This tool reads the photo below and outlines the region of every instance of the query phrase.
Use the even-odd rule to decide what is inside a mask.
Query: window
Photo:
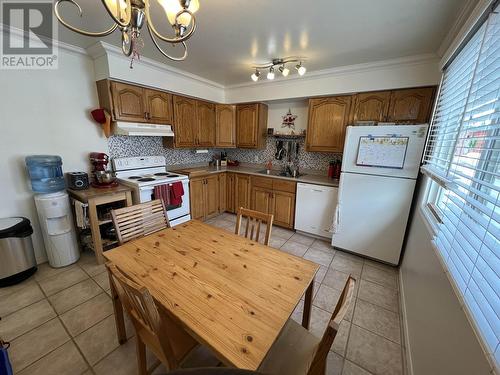
[[[458,54],[444,70],[438,99],[424,156],[423,173],[428,175],[433,181],[428,201],[429,210],[436,218],[436,232],[433,243],[454,283],[466,309],[495,365],[500,368],[500,210],[500,39],[500,15],[495,12],[491,13]]]

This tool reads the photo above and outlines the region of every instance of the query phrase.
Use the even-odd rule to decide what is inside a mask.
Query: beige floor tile
[[[361,280],[360,284],[360,288],[358,294],[358,298],[395,312],[399,312],[399,305],[398,294],[396,290],[379,285],[365,280]]]
[[[328,354],[327,358],[326,373],[325,375],[341,375],[342,373],[343,364],[344,360],[343,357],[336,353],[330,351]]]
[[[333,312],[336,305],[340,297],[341,291],[332,288],[322,284],[319,289],[314,298],[313,303],[316,306],[324,310],[329,312]]]
[[[341,356],[345,356],[347,344],[348,339],[351,327],[351,323],[345,320],[343,320],[340,325],[339,329],[332,345],[331,350],[341,355]]]
[[[82,281],[89,277],[81,268],[77,267],[71,267],[71,268],[54,276],[49,277],[39,281],[40,286],[46,295],[50,296],[58,292]]]
[[[110,290],[109,277],[107,272],[105,272],[93,277],[93,279],[104,291]]]
[[[305,254],[308,249],[309,248],[305,245],[289,240],[281,247],[281,251],[282,250],[290,254],[301,257]]]
[[[336,254],[340,257],[346,258],[359,263],[364,263],[365,259],[365,258],[362,257],[355,254],[344,251],[339,249]]]
[[[353,318],[353,323],[359,326],[382,336],[399,344],[401,343],[400,336],[400,324],[399,315],[396,313],[362,300],[357,302]]]
[[[9,350],[9,354],[14,373],[17,373],[71,339],[70,338],[58,318],[54,318],[33,330],[19,337],[11,342],[11,346]]]
[[[27,332],[56,317],[56,314],[47,300],[43,299],[20,310],[13,314],[11,314],[0,320],[0,332],[5,341],[10,341]]]
[[[320,266],[320,267],[317,272],[315,276],[315,282],[322,283],[323,280],[328,270],[328,268],[324,266]]]
[[[0,288],[0,298],[2,298],[14,293],[16,293],[20,291],[26,287],[31,286],[36,283],[34,276],[31,276],[29,279],[25,280],[18,284],[12,286]]]
[[[399,270],[397,266],[387,265],[389,264],[382,263],[378,261],[367,259],[365,259],[364,264],[368,265],[372,267],[378,268],[386,271],[389,272],[397,274],[399,273]]]
[[[61,291],[60,292],[49,297],[51,303],[58,314],[61,314],[90,299],[102,292],[102,290],[92,279],[88,279],[81,282]]]
[[[314,238],[303,234],[298,233],[294,233],[290,239],[291,241],[300,243],[309,247],[312,245],[315,240]]]
[[[98,264],[94,256],[93,255],[93,259],[82,261],[78,263],[81,268],[90,276],[95,276],[100,274],[106,271],[106,268],[104,264]]]
[[[320,250],[335,251],[332,245],[331,246],[331,241],[323,240],[319,239],[315,239],[315,240],[311,246],[311,248],[319,249]]]
[[[34,274],[34,278],[38,281],[51,277],[58,275],[70,269],[77,268],[79,267],[75,264],[69,265],[65,267],[55,268],[50,266],[48,262],[40,264],[37,267],[38,269],[36,273]]]
[[[345,359],[342,375],[371,375],[371,373],[355,364]]]
[[[0,317],[4,317],[9,314],[41,300],[45,298],[45,297],[39,287],[36,283],[29,283],[27,286],[15,292],[2,297],[2,303],[0,303]]]
[[[322,250],[313,248],[309,248],[302,258],[307,259],[328,268],[334,257],[335,251],[333,250]]]
[[[352,325],[351,332],[347,349],[346,359],[355,363],[375,374],[394,375],[402,374],[402,357],[401,346],[355,325]]]
[[[379,268],[373,267],[369,265],[365,264],[362,273],[361,278],[365,280],[373,282],[389,288],[398,289],[397,275],[396,273]]]
[[[58,375],[77,375],[81,374],[88,369],[88,365],[84,360],[75,345],[72,341],[69,341],[34,363],[19,373],[19,375],[47,375],[51,374]]]
[[[312,299],[314,300],[315,297],[321,285],[322,284],[318,282],[314,282],[313,285],[313,292]],[[304,293],[301,298],[301,300],[304,300],[305,296],[305,293]]]
[[[94,365],[120,345],[117,340],[114,316],[112,315],[75,337],[75,341],[78,346],[85,357],[90,364]]]
[[[315,306],[312,306],[311,313],[311,317],[309,331],[320,339],[323,335],[327,325],[331,317],[331,313],[330,313]]]
[[[61,320],[68,330],[70,334],[74,337],[96,324],[113,313],[113,308],[111,298],[104,292],[81,304],[61,315]]]
[[[272,236],[268,245],[274,248],[279,249],[285,244],[287,240],[277,237]]]
[[[236,214],[228,213],[223,213],[223,214],[218,217],[222,217],[224,220],[234,223],[236,223],[237,216]]]
[[[275,226],[273,226],[272,233],[272,235],[283,239],[288,240],[293,236],[295,232],[291,230]]]
[[[134,375],[138,374],[137,366],[136,345],[136,339],[133,338],[117,348],[107,356],[100,361],[93,367],[96,375]]]
[[[335,269],[330,267],[327,272],[322,282],[324,284],[335,289],[342,291],[344,288],[348,278],[349,274]],[[356,279],[356,282],[354,295],[356,296],[359,288],[360,280],[353,275]]]
[[[337,252],[334,257],[329,267],[345,273],[350,274],[354,277],[358,278],[361,274],[363,263],[341,255]]]

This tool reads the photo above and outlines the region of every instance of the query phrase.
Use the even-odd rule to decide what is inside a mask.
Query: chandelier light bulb
[[[251,74],[251,78],[254,82],[258,81],[258,80],[260,76],[260,73],[257,69],[254,74],[253,72],[252,76]]]
[[[279,69],[282,75],[282,76],[287,77],[289,74],[289,70],[290,69],[286,68],[283,64]]]
[[[269,72],[267,74],[267,79],[269,80],[273,80],[275,77],[274,69],[272,66],[269,70]]]
[[[297,70],[299,75],[302,76],[306,73],[306,68],[302,65],[302,61],[301,63],[299,63],[296,67]]]

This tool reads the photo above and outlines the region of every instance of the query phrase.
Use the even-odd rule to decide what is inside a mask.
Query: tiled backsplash
[[[208,162],[212,159],[213,155],[220,153],[221,149],[210,149],[206,154],[196,154],[194,150],[190,149],[182,149],[164,148],[161,137],[118,136],[113,136],[108,139],[109,144],[110,154],[111,158],[120,157],[164,155],[167,161],[167,165],[190,164]],[[266,144],[266,148],[261,150],[233,149],[226,149],[229,158],[235,160],[245,163],[259,163],[264,164],[271,159],[276,167],[285,162],[283,161],[275,160],[274,156],[276,152],[276,138],[268,137]],[[323,171],[326,173],[329,162],[341,158],[341,154],[306,152],[304,149],[304,139],[299,139],[299,168]]]

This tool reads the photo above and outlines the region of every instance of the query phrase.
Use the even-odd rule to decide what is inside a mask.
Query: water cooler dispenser
[[[36,194],[34,198],[49,264],[53,267],[62,267],[76,262],[80,256],[73,222],[69,197],[65,190],[65,182],[62,170],[62,161],[59,156],[43,155],[27,156],[26,163],[31,181],[32,189]]]

